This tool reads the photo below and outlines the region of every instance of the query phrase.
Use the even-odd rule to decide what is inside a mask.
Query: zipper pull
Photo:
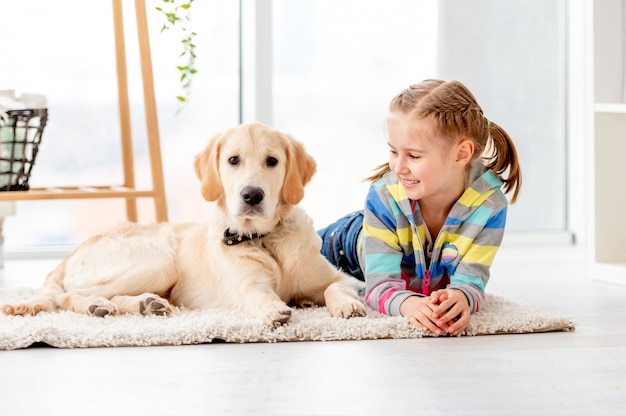
[[[430,293],[430,273],[427,269],[423,280],[422,289],[422,294],[426,295],[427,297]]]

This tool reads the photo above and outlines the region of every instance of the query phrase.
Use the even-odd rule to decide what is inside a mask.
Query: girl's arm
[[[410,244],[410,225],[403,215],[393,215],[401,211],[397,205],[393,206],[396,200],[388,195],[384,195],[385,184],[378,188],[374,184],[370,189],[366,201],[364,212],[363,237],[363,250],[365,267],[366,295],[365,300],[370,307],[382,313],[395,316],[400,314],[400,304],[409,297],[418,295],[408,289],[409,284],[408,279],[404,279],[402,274],[403,244]],[[378,191],[382,191],[383,195],[379,195]]]
[[[450,284],[446,287],[460,290],[466,296],[471,313],[477,312],[481,309],[484,302],[484,291],[490,276],[490,269],[503,238],[507,212],[507,206],[505,205],[500,209],[493,212],[471,243],[466,249],[454,272],[450,277]]]

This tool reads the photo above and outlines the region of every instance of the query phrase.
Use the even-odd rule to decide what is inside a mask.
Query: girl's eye
[[[234,166],[239,164],[240,160],[238,156],[231,156],[228,160],[229,164]]]
[[[277,165],[278,164],[278,160],[275,158],[271,156],[268,156],[266,160],[266,165],[269,167],[273,167]]]
[[[421,156],[412,154],[409,154],[409,157],[412,159],[417,159],[421,158]]]

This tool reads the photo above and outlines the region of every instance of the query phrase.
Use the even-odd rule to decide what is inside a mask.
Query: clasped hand
[[[429,331],[437,336],[447,333],[451,335],[457,335],[466,328],[470,320],[470,312],[468,300],[463,292],[457,289],[442,289],[433,292],[428,296],[424,297],[414,296],[409,297],[401,304],[400,311],[402,315],[408,317],[410,323],[417,326],[425,331]]]

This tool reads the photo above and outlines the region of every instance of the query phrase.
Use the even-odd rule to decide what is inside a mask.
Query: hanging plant
[[[182,34],[182,40],[183,50],[179,57],[183,58],[184,64],[176,66],[180,74],[179,82],[182,92],[176,96],[177,100],[184,105],[188,100],[190,96],[190,91],[193,75],[197,73],[195,66],[195,61],[196,57],[194,40],[196,33],[187,27],[187,23],[191,21],[191,5],[194,0],[163,0],[164,7],[156,7],[156,9],[165,18],[160,33],[172,29],[179,29]]]

